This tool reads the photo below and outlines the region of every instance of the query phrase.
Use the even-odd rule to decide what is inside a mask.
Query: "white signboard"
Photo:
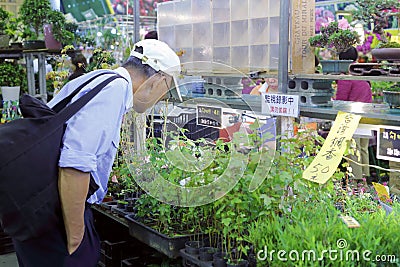
[[[299,117],[299,96],[297,95],[273,94],[267,93],[262,95],[262,113],[270,115],[278,116]]]

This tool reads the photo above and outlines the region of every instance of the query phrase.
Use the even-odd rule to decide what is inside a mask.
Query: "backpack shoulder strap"
[[[73,97],[78,93],[87,85],[95,79],[105,74],[116,74],[115,72],[107,71],[106,72],[102,72],[90,78],[84,82],[69,95],[62,100],[58,103],[52,108],[56,113],[60,112],[62,109],[66,107],[68,103],[70,103]]]
[[[125,78],[117,74],[116,74],[112,76],[103,81],[87,93],[81,97],[76,101],[72,103],[57,114],[56,116],[59,122],[65,122],[68,120],[79,110],[95,96],[109,83],[114,80],[118,78],[122,78],[126,80]]]

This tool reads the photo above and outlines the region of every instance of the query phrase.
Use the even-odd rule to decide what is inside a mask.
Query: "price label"
[[[222,126],[222,108],[216,107],[212,107],[208,106],[198,105],[197,108],[197,124],[199,125],[211,127],[216,128],[221,128]]]
[[[352,138],[353,134],[357,127],[361,116],[345,112],[339,111],[335,121],[321,149],[312,162],[303,173],[303,178],[320,184],[325,184],[330,178],[336,170],[341,161],[346,148],[346,142]]]

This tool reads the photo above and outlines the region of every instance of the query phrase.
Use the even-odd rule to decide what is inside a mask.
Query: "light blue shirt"
[[[128,71],[121,67],[112,71],[117,73],[127,79],[117,78],[107,85],[79,111],[70,119],[67,122],[67,126],[64,134],[59,163],[59,167],[69,167],[74,168],[83,172],[90,172],[99,188],[88,200],[89,203],[100,203],[104,197],[107,191],[107,184],[118,147],[120,138],[120,132],[123,116],[132,106],[133,100],[132,83]],[[111,70],[97,70],[79,77],[67,83],[53,99],[48,104],[49,107],[53,107],[60,101],[74,91],[80,84],[101,72],[109,71]],[[114,74],[105,74],[96,78],[86,86],[70,101],[74,102],[104,80]]]

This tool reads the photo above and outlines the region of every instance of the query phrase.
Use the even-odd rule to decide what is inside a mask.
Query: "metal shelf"
[[[341,75],[321,74],[289,74],[289,78],[292,79],[307,79],[311,80],[315,79],[322,80],[359,80],[378,81],[387,81],[400,82],[400,77],[390,76],[365,76],[345,75]]]
[[[385,125],[400,126],[400,109],[390,109],[387,104],[365,103],[346,101],[333,101],[331,106],[300,106],[300,116],[329,120],[335,120],[338,111],[350,112],[362,116],[360,123],[376,125]],[[184,97],[184,102],[176,105],[183,107],[194,108],[199,104],[209,104],[214,106],[220,102],[222,106],[228,106],[233,109],[247,111],[251,111],[258,115],[264,115],[268,116],[268,114],[261,114],[261,96],[250,96],[246,95],[241,98],[218,98],[198,97],[194,98]]]
[[[354,114],[362,116],[360,123],[366,124],[379,125],[383,125],[400,126],[400,109],[390,109],[388,105],[384,104],[365,103],[344,101],[338,101],[340,102],[335,104],[331,107],[300,107],[300,115],[306,117],[324,119],[331,120],[335,120],[338,111],[350,112]]]

